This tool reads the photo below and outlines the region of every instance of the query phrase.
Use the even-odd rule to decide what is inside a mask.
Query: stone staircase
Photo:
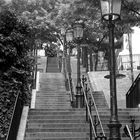
[[[109,124],[110,118],[110,110],[108,106],[103,92],[101,91],[97,91],[93,93],[93,94],[95,101],[96,104],[99,112],[100,117],[105,133],[108,138],[109,136],[109,129],[107,125]],[[135,120],[137,128],[139,128],[140,126],[140,112],[135,108],[136,109],[131,108],[127,108],[125,109],[118,109],[118,118],[119,122],[123,125],[122,126],[120,130],[122,140],[130,140],[130,138],[128,138],[124,132],[124,130],[123,130],[126,124],[127,125],[128,125],[130,129],[131,124],[130,121],[130,116],[134,116],[135,118]],[[100,127],[97,127],[97,132],[100,132]],[[96,115],[94,111],[93,110],[93,115]]]
[[[85,121],[85,113],[84,109],[76,109],[71,107],[70,102],[69,96],[66,91],[65,87],[64,78],[63,74],[58,72],[58,68],[56,72],[53,71],[51,74],[51,69],[54,69],[54,65],[49,65],[49,73],[40,73],[39,85],[39,90],[37,93],[35,108],[36,109],[30,109],[28,116],[28,121],[26,127],[25,137],[24,140],[85,140],[89,139],[87,133],[88,129],[87,125]],[[53,60],[49,60],[51,61],[54,62],[54,58]]]
[[[53,73],[59,73],[60,71],[58,63],[57,57],[48,57],[47,59],[47,63],[46,72],[47,72],[50,73],[48,72]]]
[[[25,139],[23,140],[88,140],[89,138],[89,127],[85,120],[85,108],[81,109],[72,108],[70,104],[70,100],[65,88],[65,83],[63,75],[60,73],[58,67],[57,68],[56,58],[49,58],[48,60],[47,73],[40,73],[40,78],[39,83],[40,87],[38,92],[37,93],[36,101],[36,105],[35,109],[30,109],[28,117],[28,122],[26,128]],[[109,123],[110,117],[110,111],[103,92],[101,91],[95,91],[97,92],[93,92],[93,94],[99,113],[103,126],[106,136],[109,137],[109,130],[107,124]],[[130,116],[135,116],[136,122],[136,126],[140,127],[140,112],[136,109],[118,109],[118,114],[119,120],[122,125],[121,129],[120,129],[122,140],[130,140],[124,133],[123,129],[126,124],[130,126]],[[92,116],[96,115],[95,111],[93,106]],[[98,132],[101,132],[99,127],[97,127]]]

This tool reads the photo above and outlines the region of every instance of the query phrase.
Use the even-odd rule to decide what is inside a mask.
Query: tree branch
[[[128,10],[132,11],[138,15],[140,16],[140,13],[137,11],[133,9],[128,7],[125,3],[129,4],[129,2],[125,0],[122,0],[122,5],[128,9]]]

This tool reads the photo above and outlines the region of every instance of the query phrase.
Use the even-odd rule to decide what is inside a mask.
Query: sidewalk
[[[110,88],[109,79],[104,78],[104,76],[108,75],[109,73],[109,71],[94,71],[92,72],[88,72],[89,77],[94,90],[95,91],[103,91],[105,95],[105,97],[109,106],[110,106]],[[127,75],[124,78],[120,79],[116,79],[117,89],[117,98],[118,108],[126,108],[126,94],[132,84],[130,77],[130,71],[119,71],[120,75],[121,74]],[[75,87],[76,86],[77,72],[77,58],[75,57],[71,57],[72,76],[74,83]],[[137,76],[140,72],[140,70],[136,70],[135,72],[134,70],[134,77],[136,78]],[[84,74],[85,74],[85,67],[84,69],[81,65],[81,75]]]
[[[110,90],[109,79],[104,78],[104,76],[109,74],[109,72],[107,71],[101,71],[99,72],[89,72],[89,77],[91,82],[93,86],[93,89],[95,89],[95,91],[103,91],[105,95],[108,105],[110,106]],[[124,78],[120,79],[116,79],[117,96],[118,109],[119,108],[126,108],[126,94],[132,84],[130,77],[130,71],[120,71],[120,73],[126,75]],[[136,77],[140,71],[134,71],[134,76],[136,79]]]

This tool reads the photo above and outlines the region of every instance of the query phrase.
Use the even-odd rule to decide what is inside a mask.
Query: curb
[[[24,106],[23,109],[21,117],[21,119],[18,132],[16,140],[24,140],[25,133],[26,127],[26,126],[28,119],[29,106]],[[32,92],[31,109],[34,109],[35,107],[36,93],[39,89],[39,74],[40,74],[38,70],[37,74],[36,89],[33,89]]]
[[[36,94],[36,93],[39,89],[39,76],[40,72],[38,70],[37,74],[36,85],[36,89],[33,89],[32,92],[31,105],[31,109],[34,109],[35,108]]]
[[[27,119],[29,110],[29,106],[24,106],[23,109],[21,117],[21,119],[18,132],[17,137],[17,139],[15,140],[24,140],[24,138],[26,127]]]

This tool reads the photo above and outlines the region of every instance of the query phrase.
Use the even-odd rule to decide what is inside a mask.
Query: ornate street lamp
[[[65,85],[67,81],[66,74],[66,48],[67,50],[66,45],[66,29],[67,28],[63,27],[61,29],[61,34],[63,37],[63,51],[62,64],[62,72],[64,73],[65,81]]]
[[[121,140],[120,134],[120,130],[121,124],[119,123],[118,116],[117,102],[116,89],[116,71],[115,66],[116,68],[115,56],[114,39],[114,26],[115,28],[114,21],[120,19],[121,4],[121,0],[100,0],[101,7],[101,11],[102,19],[106,21],[108,21],[109,35],[109,44],[110,62],[110,109],[111,113],[110,122],[108,126],[110,130],[110,135],[109,140]]]
[[[120,19],[121,4],[121,0],[100,0],[101,8],[101,12],[103,20],[110,21],[108,20],[114,21]]]
[[[82,21],[78,21],[74,23],[73,26],[74,38],[76,41],[78,45],[77,46],[77,79],[76,94],[76,105],[77,109],[79,107],[83,107],[82,100],[83,100],[83,96],[81,92],[81,81],[80,74],[81,76],[80,71],[80,44],[83,37],[83,31],[84,25]]]
[[[66,41],[68,42],[72,42],[73,40],[73,29],[72,28],[68,28],[66,32]]]
[[[61,35],[63,35],[64,36],[66,32],[66,30],[63,26],[61,29]]]
[[[68,28],[66,32],[66,40],[68,44],[68,56],[67,63],[68,61],[67,70],[69,76],[70,84],[72,82],[71,79],[72,81],[71,76],[71,69],[70,56],[70,42],[74,41],[73,40],[73,29],[72,28]]]

